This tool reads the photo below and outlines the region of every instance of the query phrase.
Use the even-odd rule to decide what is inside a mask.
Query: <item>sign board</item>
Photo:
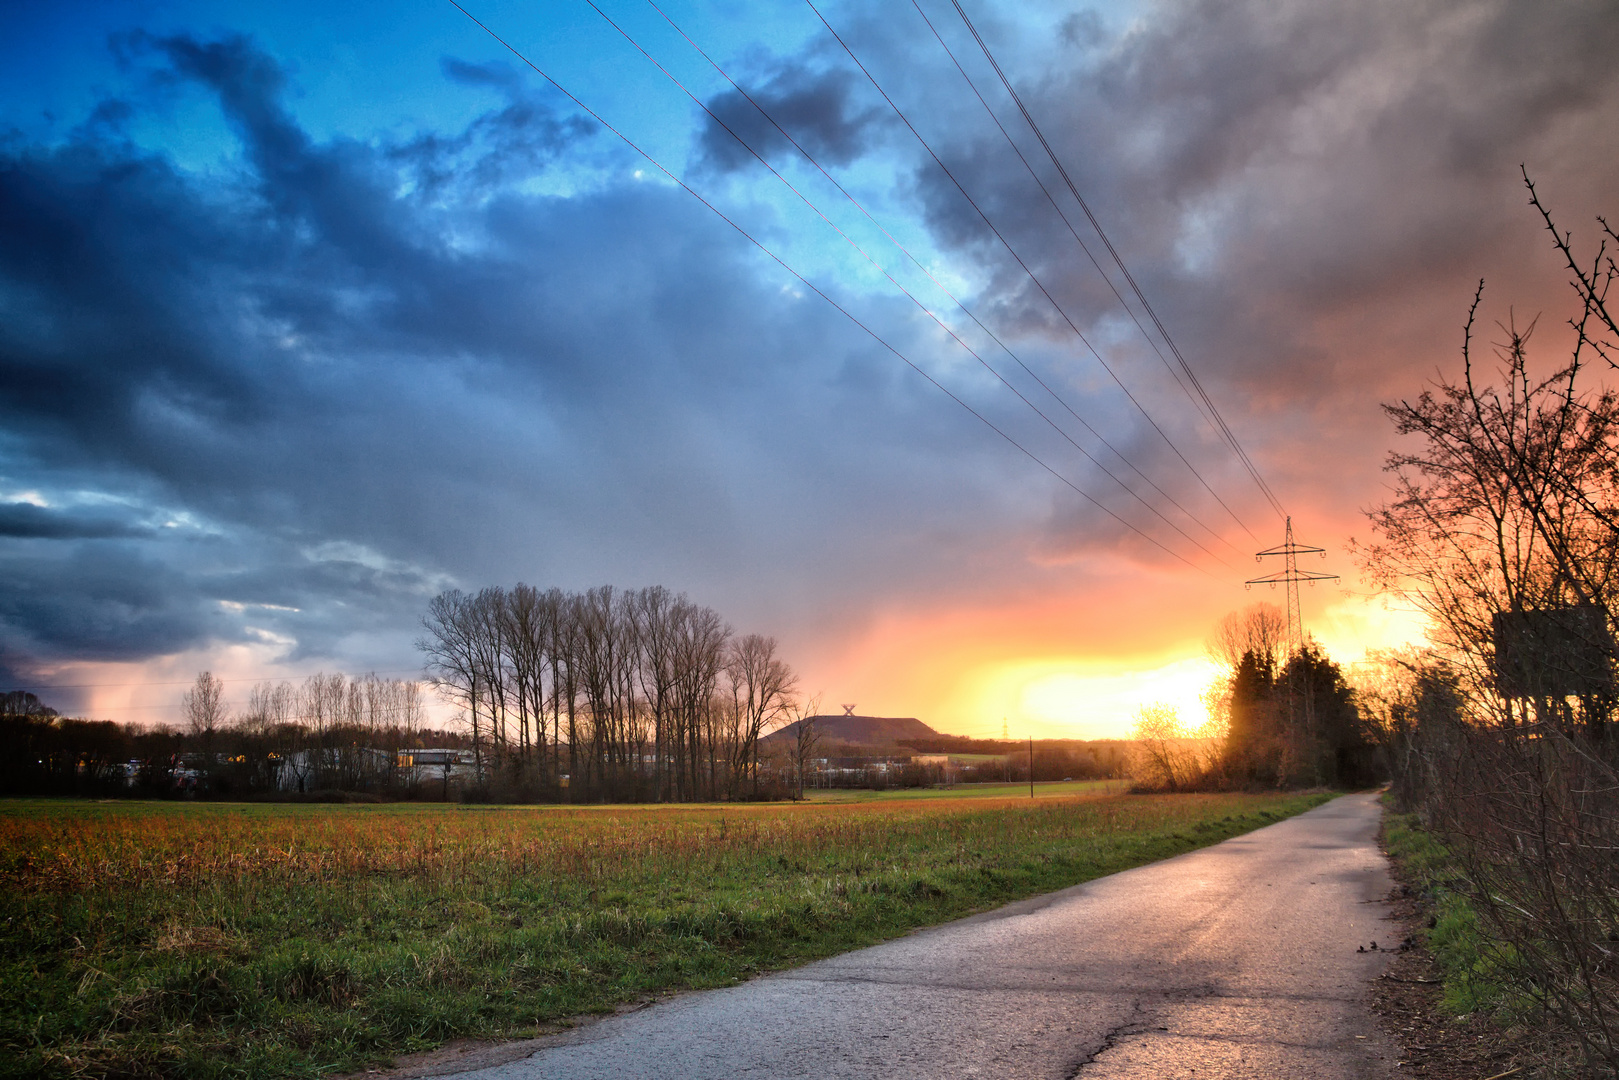
[[[1607,611],[1594,604],[1545,610],[1496,612],[1491,619],[1497,690],[1507,698],[1543,698],[1605,694],[1612,691],[1614,644],[1608,628]]]

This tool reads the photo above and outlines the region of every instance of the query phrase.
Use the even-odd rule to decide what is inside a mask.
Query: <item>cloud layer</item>
[[[434,78],[487,104],[462,124],[314,137],[294,114],[299,77],[249,33],[119,34],[125,82],[64,134],[0,139],[0,625],[0,679],[28,683],[75,662],[135,663],[251,645],[285,667],[403,668],[424,599],[447,585],[665,583],[793,645],[811,683],[905,712],[948,715],[951,689],[917,673],[873,671],[870,656],[971,655],[971,625],[1010,629],[1025,608],[1042,612],[1024,655],[1159,654],[1196,639],[1212,616],[1240,603],[1254,543],[1179,461],[1165,434],[1267,545],[1276,529],[1236,464],[1182,395],[911,6],[828,15],[955,177],[950,181],[829,35],[781,56],[755,47],[733,67],[750,94],[876,211],[1064,402],[1052,398],[862,222],[736,90],[713,83],[709,107],[852,231],[1051,417],[1230,567],[1202,554],[1090,464],[831,235],[799,225],[804,213],[729,135],[692,110],[690,181],[954,393],[1101,502],[1201,568],[1190,570],[1042,471],[534,77],[493,54],[446,56]],[[1525,163],[1576,237],[1597,212],[1619,213],[1619,26],[1606,6],[1357,2],[1145,5],[1123,24],[1081,10],[981,20],[981,30],[1200,376],[1282,498],[1320,540],[1338,543],[1377,494],[1386,429],[1376,406],[1451,362],[1472,283],[1488,276],[1492,300],[1562,318],[1559,271],[1524,203],[1516,167]],[[1103,252],[960,24],[929,3],[927,13],[1094,253]],[[230,140],[213,168],[197,168],[147,135],[155,117],[214,115]],[[1223,541],[1174,509],[1073,421],[1070,406]],[[1163,430],[1155,431],[1069,329],[1065,314],[1099,350]],[[958,181],[1051,294],[1049,301],[955,186]],[[1049,619],[1053,597],[1112,618]]]

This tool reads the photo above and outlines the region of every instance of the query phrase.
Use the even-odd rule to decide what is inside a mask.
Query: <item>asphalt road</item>
[[[1329,1080],[1396,1076],[1396,1053],[1362,1003],[1367,983],[1382,971],[1384,955],[1356,950],[1396,931],[1383,918],[1390,881],[1374,839],[1378,807],[1369,795],[1354,795],[1219,845],[731,988],[695,993],[563,1034],[528,1059],[459,1075],[459,1080],[728,1080],[739,1077],[894,1078],[1266,1078]]]

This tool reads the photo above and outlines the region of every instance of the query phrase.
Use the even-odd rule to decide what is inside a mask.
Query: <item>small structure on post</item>
[[[1612,664],[1615,647],[1604,608],[1587,604],[1549,609],[1500,611],[1492,616],[1492,640],[1497,691],[1505,698],[1545,700],[1570,697],[1587,698],[1612,694],[1614,687]]]

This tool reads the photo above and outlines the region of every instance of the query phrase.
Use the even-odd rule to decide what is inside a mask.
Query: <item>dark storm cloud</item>
[[[479,115],[446,131],[314,137],[292,112],[287,72],[249,38],[129,35],[120,42],[131,80],[58,141],[0,140],[0,674],[73,659],[141,659],[221,642],[258,642],[317,664],[400,667],[424,599],[446,585],[668,583],[755,629],[819,625],[833,638],[883,606],[992,604],[1057,588],[1042,568],[1170,561],[1053,481],[751,249],[742,239],[519,69],[444,59],[445,94],[477,95]],[[1573,229],[1619,209],[1618,23],[1604,4],[1355,3],[1197,3],[1148,8],[1123,32],[1081,12],[1047,26],[989,19],[981,27],[1179,342],[1283,496],[1328,492],[1349,516],[1370,497],[1388,435],[1376,405],[1451,358],[1473,281],[1556,322],[1562,275],[1523,203],[1515,166],[1525,161]],[[818,40],[745,83],[826,164],[850,168],[884,215],[915,209],[979,312],[1135,462],[1247,551],[1251,546],[1105,376],[830,40]],[[831,16],[975,198],[1212,481],[1252,521],[1256,498],[1145,346],[908,4]],[[902,302],[842,291],[828,284],[854,312],[1114,508],[1172,540]],[[696,178],[745,196],[723,206],[773,239],[794,232],[779,206],[747,202],[759,169],[712,124],[692,133]],[[201,101],[225,122],[220,164],[190,167],[137,141],[145,123]],[[738,94],[720,94],[712,105],[763,151],[783,152],[777,135]],[[940,26],[1009,125],[1016,116],[957,23]],[[1013,129],[1050,187],[1059,189],[1026,131]]]
[[[590,129],[504,68],[445,61],[447,77],[502,99],[460,132],[395,139],[314,141],[286,111],[284,72],[247,38],[130,37],[122,45],[132,64],[153,65],[167,95],[206,90],[238,140],[239,158],[224,175],[197,177],[127,138],[124,123],[155,105],[134,93],[59,145],[10,144],[0,155],[0,386],[0,475],[46,493],[101,492],[128,502],[132,522],[176,518],[177,527],[123,533],[95,518],[10,507],[0,537],[0,572],[13,584],[0,604],[0,650],[39,661],[137,659],[220,642],[281,641],[287,658],[333,656],[357,633],[408,639],[427,595],[449,584],[526,578],[578,587],[603,580],[732,583],[788,550],[819,552],[813,536],[781,525],[804,511],[806,491],[783,478],[808,473],[833,497],[857,504],[888,482],[924,525],[931,497],[961,481],[938,470],[933,455],[960,435],[937,424],[937,402],[876,349],[754,267],[742,242],[682,193],[632,180],[617,149],[563,157],[594,140]],[[554,167],[599,169],[594,192],[565,198],[520,193],[517,186]],[[898,449],[888,480],[866,476],[866,454]],[[843,426],[857,433],[829,449],[818,440]],[[853,539],[882,529],[875,520],[848,530]]]
[[[1546,300],[1544,247],[1534,218],[1523,210],[1519,163],[1561,196],[1567,224],[1581,226],[1619,201],[1612,163],[1618,143],[1619,24],[1609,3],[1370,3],[1198,3],[1152,6],[1127,33],[1101,46],[1086,33],[1048,69],[1012,66],[1015,81],[1072,175],[1156,303],[1212,376],[1264,406],[1335,401],[1387,382],[1397,355],[1453,348],[1455,314],[1433,321],[1436,337],[1415,325],[1436,310],[1456,312],[1479,276],[1537,290],[1519,302]],[[980,111],[967,110],[931,127],[958,177],[1083,326],[1120,309],[1036,185]],[[994,291],[1007,318],[1063,338],[1068,331],[948,180],[928,163],[916,168],[916,186],[937,236],[1000,267]],[[960,54],[1084,237],[1106,261],[1082,216],[969,41]],[[1356,350],[1330,335],[1329,323],[1379,313]],[[1024,55],[1041,52],[1000,27]]]
[[[508,349],[521,346],[524,327],[490,317],[489,277],[514,286],[505,258],[456,259],[441,246],[421,201],[457,174],[459,183],[495,184],[517,167],[533,172],[581,133],[494,69],[455,68],[456,78],[494,83],[508,101],[453,138],[377,148],[342,140],[316,146],[279,104],[285,80],[278,66],[245,39],[134,38],[123,43],[127,54],[163,58],[163,73],[210,89],[239,137],[248,168],[238,186],[204,185],[126,141],[118,127],[134,111],[128,101],[107,104],[62,147],[11,146],[0,163],[0,303],[9,316],[0,332],[0,419],[13,437],[0,471],[103,487],[151,489],[210,518],[216,538],[199,566],[194,536],[177,542],[104,515],[0,503],[6,588],[0,619],[11,652],[55,659],[124,659],[165,653],[243,634],[219,604],[259,603],[308,612],[298,640],[323,643],[319,623],[336,603],[374,610],[385,594],[420,602],[421,576],[408,567],[383,572],[345,557],[301,555],[299,547],[334,535],[387,534],[390,526],[363,515],[424,475],[371,478],[364,463],[385,443],[432,443],[431,434],[386,429],[404,417],[376,417],[377,406],[411,409],[406,426],[427,427],[435,420],[390,368],[434,348],[489,349],[503,329]],[[391,196],[403,171],[416,181],[416,201]],[[89,537],[131,537],[129,545],[71,543]]]
[[[840,68],[815,70],[796,60],[777,61],[769,74],[742,83],[748,96],[732,88],[706,103],[719,122],[706,118],[699,141],[706,164],[725,172],[749,168],[755,160],[738,139],[767,159],[788,147],[788,141],[764,114],[768,115],[824,166],[846,166],[869,149],[876,134],[888,125],[887,109],[856,104],[857,75]]]
[[[216,604],[207,603],[206,592],[192,576],[129,547],[105,543],[73,543],[42,550],[10,545],[0,555],[0,576],[8,585],[0,599],[0,619],[10,631],[10,648],[36,656],[99,660],[128,660],[177,651],[199,641],[215,629],[226,630]]]
[[[1124,32],[1099,36],[1094,24],[1051,35],[986,13],[979,24],[1071,175],[1243,443],[1291,511],[1327,536],[1365,534],[1358,508],[1383,498],[1379,466],[1392,437],[1379,402],[1414,394],[1438,368],[1454,370],[1466,306],[1480,277],[1489,279],[1482,324],[1543,311],[1543,328],[1572,314],[1558,257],[1526,200],[1518,165],[1526,165],[1566,227],[1590,240],[1595,216],[1619,210],[1619,22],[1610,3],[1364,3],[1172,3],[1147,6]],[[873,67],[974,199],[1247,525],[1263,535],[1271,519],[1257,491],[1195,412],[931,36],[916,35],[909,52]],[[1043,336],[1054,347],[1049,377],[1066,385],[1107,385],[1097,364],[948,178],[913,144],[912,188],[936,241],[978,262],[989,277],[976,302],[1005,332]],[[958,19],[940,17],[937,24],[1095,255],[1107,255]],[[1251,545],[1130,406],[1116,397],[1111,414],[1128,418],[1118,444],[1214,527],[1245,549]],[[1042,548],[1054,558],[1082,558],[1106,544],[1093,521],[1058,508]],[[1549,357],[1557,352],[1556,327],[1538,343]]]
[[[79,511],[63,511],[21,502],[0,502],[0,538],[53,539],[100,539],[149,535],[152,531],[148,526],[123,520],[104,513],[90,513]]]

